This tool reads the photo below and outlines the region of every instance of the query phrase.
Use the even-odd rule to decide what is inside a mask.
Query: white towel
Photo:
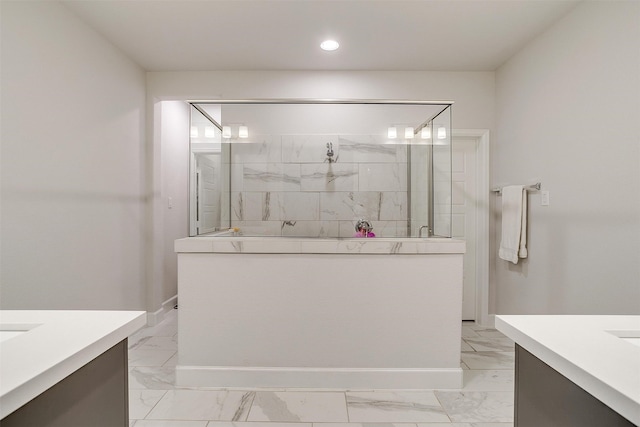
[[[499,250],[499,257],[512,263],[517,264],[519,258],[527,258],[526,240],[527,222],[527,202],[526,191],[522,185],[515,185],[513,186],[507,186],[502,189],[502,237]]]

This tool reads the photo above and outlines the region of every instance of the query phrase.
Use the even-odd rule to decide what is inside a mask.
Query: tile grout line
[[[438,402],[443,411],[449,420],[449,423],[453,423],[453,421],[451,417],[446,409],[442,403],[442,402],[438,396],[437,394],[437,390],[434,390],[433,392],[434,396]],[[464,387],[464,382],[462,386]]]
[[[164,392],[162,395],[150,409],[147,413],[142,419],[144,420],[148,419],[147,418],[153,410],[164,397],[166,396],[167,392],[168,391],[164,391]],[[136,424],[137,422],[139,420],[136,420]]]
[[[350,417],[349,407],[347,397],[347,391],[345,391],[343,392],[345,401],[345,406],[347,418],[347,422],[349,423],[351,422]]]

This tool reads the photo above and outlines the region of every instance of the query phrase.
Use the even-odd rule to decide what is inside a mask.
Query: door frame
[[[452,129],[452,138],[472,138],[477,141],[476,171],[477,198],[476,213],[476,323],[482,326],[493,326],[489,313],[489,246],[490,192],[490,131],[486,129]]]
[[[221,149],[213,146],[213,144],[199,143],[198,146],[190,145],[190,156],[188,173],[189,175],[189,228],[189,237],[197,236],[198,234],[199,225],[196,220],[197,216],[196,212],[198,208],[196,201],[196,197],[192,197],[192,195],[196,194],[196,181],[195,176],[201,171],[197,166],[196,158],[198,154],[221,154]]]

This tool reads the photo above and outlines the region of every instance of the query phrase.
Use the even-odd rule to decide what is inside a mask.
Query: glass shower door
[[[435,237],[451,237],[451,205],[452,183],[451,138],[451,107],[447,107],[437,116],[433,120],[433,148],[431,166],[432,164],[432,197],[431,201],[432,219],[432,232]]]

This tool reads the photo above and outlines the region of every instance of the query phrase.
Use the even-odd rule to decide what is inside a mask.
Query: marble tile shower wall
[[[265,136],[246,144],[231,144],[232,201],[231,206],[232,227],[240,227],[245,235],[307,236],[320,237],[353,237],[355,223],[360,217],[370,220],[377,236],[407,236],[407,151],[404,145],[385,145],[382,138],[368,135],[347,136],[329,135],[290,136]],[[332,143],[335,162],[327,162],[327,143]]]

